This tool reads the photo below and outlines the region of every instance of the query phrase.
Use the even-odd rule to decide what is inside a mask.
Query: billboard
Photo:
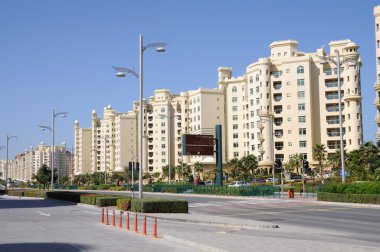
[[[184,134],[182,137],[182,151],[183,155],[214,155],[214,136],[212,135],[200,135]]]

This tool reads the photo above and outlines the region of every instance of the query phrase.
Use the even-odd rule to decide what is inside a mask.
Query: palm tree
[[[248,180],[250,176],[252,176],[253,175],[258,166],[258,162],[256,158],[256,156],[252,155],[246,155],[248,156],[244,156],[241,160],[241,165],[243,169],[243,178],[244,180]]]
[[[201,172],[202,174],[204,170],[204,167],[202,163],[200,162],[195,162],[194,165],[194,170],[197,174],[199,178]]]
[[[323,171],[323,162],[327,160],[326,159],[327,152],[324,144],[316,144],[312,149],[312,153],[313,159],[318,161],[318,165],[320,169],[320,175],[322,179]]]
[[[240,173],[241,162],[238,158],[234,158],[230,160],[229,160],[227,164],[228,164],[229,170],[229,176],[233,178],[233,179],[237,179],[236,178]]]
[[[296,153],[296,154],[291,155],[289,159],[289,165],[294,168],[296,169],[296,173],[299,174],[299,168],[302,164],[301,161],[302,163],[302,158],[300,154]]]

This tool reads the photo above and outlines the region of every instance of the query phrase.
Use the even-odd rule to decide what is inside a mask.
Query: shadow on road
[[[8,244],[0,244],[0,252],[26,252],[24,251],[33,252],[52,252],[50,251],[68,252],[85,251],[92,247],[86,245],[71,243],[10,243]]]
[[[10,196],[5,197],[1,195],[0,196],[0,210],[2,209],[19,208],[39,208],[52,207],[61,206],[72,205],[76,205],[76,203],[66,201],[62,201],[50,199],[31,198],[27,198],[21,197],[23,198],[15,197],[8,197]]]

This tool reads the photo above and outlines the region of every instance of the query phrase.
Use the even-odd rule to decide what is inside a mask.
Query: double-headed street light
[[[140,167],[139,174],[139,198],[143,198],[143,194],[142,189],[143,191],[142,181],[143,159],[143,144],[144,130],[143,125],[144,127],[143,118],[143,52],[148,49],[154,49],[158,52],[165,52],[166,43],[150,43],[144,46],[143,43],[143,37],[140,33],[140,46],[139,51],[140,67],[139,65],[140,74],[138,74],[132,69],[125,68],[121,67],[112,67],[117,71],[116,76],[119,77],[125,77],[128,73],[139,79],[140,83],[140,99],[139,103],[140,111],[140,138],[139,159],[139,163]]]
[[[52,114],[52,127],[48,126],[39,125],[40,130],[44,131],[45,130],[50,130],[52,133],[52,155],[51,174],[51,190],[53,190],[54,186],[54,174],[55,156],[55,117],[59,116],[59,115],[63,117],[67,117],[68,112],[55,112],[54,108]],[[59,185],[59,180],[60,172],[59,170],[57,171],[58,175],[58,183]]]
[[[340,149],[341,159],[342,179],[342,183],[345,183],[345,169],[344,152],[343,131],[342,111],[341,98],[342,98],[341,91],[341,76],[340,78],[341,72],[341,68],[342,64],[348,62],[349,66],[355,66],[357,63],[357,58],[348,57],[344,58],[341,61],[341,57],[338,48],[337,50],[336,48],[335,53],[336,61],[333,56],[327,56],[320,57],[322,61],[319,63],[323,65],[329,63],[329,62],[335,65],[337,69],[337,75],[338,81],[337,79],[338,89],[338,99],[339,105],[338,103],[339,115],[339,120],[340,142]]]
[[[8,188],[8,171],[9,155],[9,140],[16,140],[17,138],[17,136],[11,136],[7,134],[7,136],[6,147],[7,148],[3,147],[0,149],[6,149],[6,158],[5,173],[5,190],[9,189]]]

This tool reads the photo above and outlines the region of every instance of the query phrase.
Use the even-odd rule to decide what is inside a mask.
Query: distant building
[[[377,113],[375,119],[377,126],[376,140],[380,142],[380,5],[374,7],[375,28],[376,51],[376,74],[377,72],[376,81],[374,87],[376,94],[375,101],[375,105]]]

